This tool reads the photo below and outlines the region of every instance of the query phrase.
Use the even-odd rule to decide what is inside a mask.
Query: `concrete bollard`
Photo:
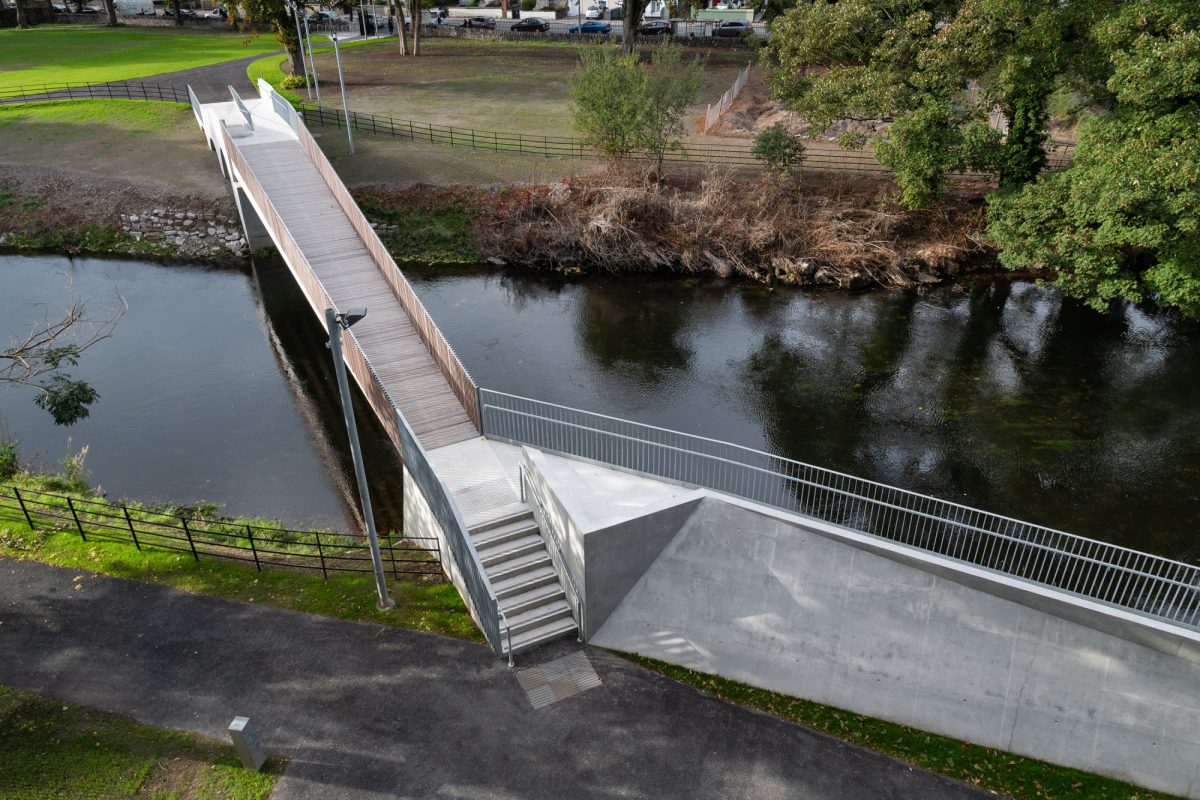
[[[228,727],[230,737],[244,767],[249,770],[259,771],[265,761],[265,756],[251,725],[248,717],[236,716]]]

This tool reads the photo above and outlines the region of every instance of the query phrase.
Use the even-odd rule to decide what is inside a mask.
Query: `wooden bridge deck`
[[[370,313],[352,329],[385,388],[427,451],[480,436],[477,430],[359,236],[309,156],[295,140],[278,140],[257,144],[238,144],[238,149],[338,309],[366,306]]]

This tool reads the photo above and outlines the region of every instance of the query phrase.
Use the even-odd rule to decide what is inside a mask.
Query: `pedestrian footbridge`
[[[513,653],[567,635],[971,741],[1118,777],[1165,791],[1200,799],[1200,567],[1119,547],[725,443],[477,387],[294,109],[261,79],[258,97],[200,104],[189,90],[193,111],[234,193],[251,247],[276,247],[320,320],[326,311],[368,306],[370,315],[342,334],[345,363],[405,462],[404,511],[406,533],[439,539],[444,569],[497,654]]]

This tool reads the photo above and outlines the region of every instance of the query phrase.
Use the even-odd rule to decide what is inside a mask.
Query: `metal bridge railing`
[[[1078,536],[727,443],[484,389],[479,392],[486,436],[717,491],[876,536],[1173,623],[1200,629],[1200,567]]]

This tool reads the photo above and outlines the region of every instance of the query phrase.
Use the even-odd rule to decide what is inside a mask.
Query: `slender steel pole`
[[[334,310],[327,307],[325,314],[330,347],[332,354],[351,448],[362,511],[367,530],[378,595],[377,607],[382,610],[395,607],[395,602],[388,594],[365,471],[361,450],[342,353],[341,340],[342,324]]]
[[[309,71],[308,64],[305,53],[305,45],[304,38],[301,32],[300,18],[301,14],[300,9],[300,0],[293,6],[293,11],[298,39],[298,47],[300,51],[303,66],[305,73],[305,80],[308,99],[312,101],[312,85],[309,80]]]
[[[349,144],[349,154],[353,155],[355,151],[353,139],[351,122],[349,118],[347,102],[344,84],[342,65],[340,58],[340,51],[337,36],[335,32],[331,37],[333,41],[338,72],[339,84],[346,124],[347,135]]]
[[[304,30],[308,48],[309,56],[309,62],[311,67],[318,105],[319,109],[323,107],[320,93],[318,73],[314,55],[313,54],[311,37],[309,29],[307,14],[304,15]]]

